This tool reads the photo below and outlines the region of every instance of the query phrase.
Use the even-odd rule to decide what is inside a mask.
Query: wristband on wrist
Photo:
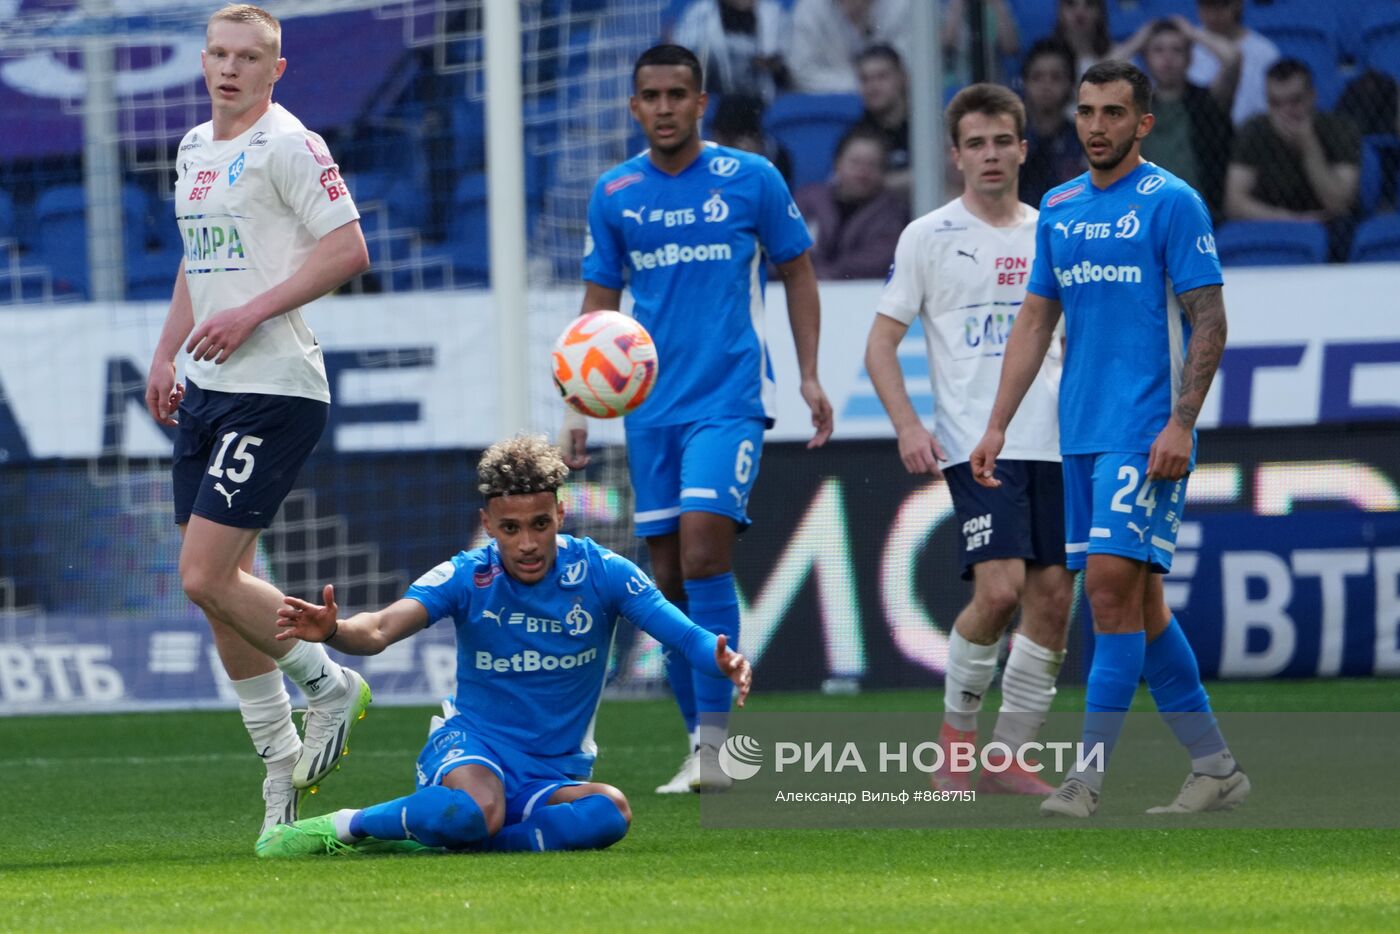
[[[338,633],[338,619],[333,622],[333,627],[330,633],[322,640],[324,644],[328,644]]]

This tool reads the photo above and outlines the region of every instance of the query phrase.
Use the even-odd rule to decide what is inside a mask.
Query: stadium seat
[[[1057,3],[1042,0],[1009,0],[1009,4],[1018,26],[1023,48],[1028,48],[1034,41],[1051,35],[1055,28],[1057,17]]]
[[[1305,63],[1311,72],[1317,92],[1319,109],[1330,110],[1335,104],[1341,89],[1339,70],[1340,55],[1335,16],[1327,4],[1310,3],[1305,6],[1286,3],[1277,5],[1256,7],[1250,11],[1249,25],[1275,43],[1284,57],[1295,58]]]
[[[6,240],[17,237],[18,232],[16,208],[13,199],[8,193],[0,189],[0,241]]]
[[[125,266],[126,284],[125,293],[127,300],[140,301],[170,301],[180,260],[179,254],[141,252],[134,255],[128,254]]]
[[[1369,219],[1359,226],[1354,237],[1349,257],[1350,262],[1400,262],[1400,214],[1388,214]]]
[[[1383,198],[1389,201],[1388,207],[1395,208],[1400,197],[1400,138],[1393,135],[1370,135],[1363,137],[1358,202],[1364,216],[1375,213]]]
[[[824,181],[830,174],[836,145],[843,134],[860,118],[863,108],[858,94],[787,94],[779,96],[765,114],[764,127],[791,153],[793,166],[791,187],[795,190],[809,183]]]
[[[468,280],[484,282],[488,278],[490,261],[489,248],[487,191],[488,181],[486,173],[472,173],[463,176],[454,192],[453,205],[453,218],[449,228],[448,245],[455,270],[460,271]]]
[[[346,175],[346,181],[352,197],[363,214],[367,210],[380,213],[386,226],[393,229],[417,229],[423,225],[427,209],[424,192],[411,176],[402,175],[392,170],[370,170]]]
[[[52,271],[56,289],[86,294],[88,283],[85,192],[81,184],[55,186],[42,192],[35,201],[34,217],[37,234],[34,241],[36,259]]]
[[[1362,19],[1360,43],[1362,58],[1371,67],[1396,77],[1400,79],[1400,3],[1374,2]]]
[[[1327,257],[1328,241],[1326,230],[1321,223],[1258,221],[1232,221],[1220,227],[1215,236],[1218,255],[1225,266],[1305,265],[1324,263]]]
[[[25,268],[15,269],[0,267],[0,306],[39,303],[52,298],[47,286],[47,276],[44,270],[35,268]]]

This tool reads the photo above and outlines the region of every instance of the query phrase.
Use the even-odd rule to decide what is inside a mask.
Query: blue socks
[[[694,736],[697,724],[696,701],[693,670],[681,652],[663,647],[663,659],[666,679],[673,692],[688,734]],[[672,601],[676,607],[689,617],[688,600]]]
[[[1217,724],[1201,681],[1196,657],[1174,615],[1169,627],[1146,647],[1144,675],[1159,712],[1178,740],[1189,751],[1195,772],[1223,777],[1234,770],[1235,764]]]
[[[459,849],[473,845],[486,836],[485,817],[476,802],[467,792],[440,786],[429,786],[407,796],[360,810],[350,818],[349,831],[356,836],[369,836],[384,840],[413,840],[429,847]]]
[[[1104,769],[1116,743],[1143,672],[1147,636],[1142,631],[1134,633],[1096,633],[1094,655],[1087,685],[1086,710],[1082,740],[1086,754],[1097,744],[1102,744],[1104,753],[1102,763]],[[1096,792],[1101,789],[1103,770],[1090,768],[1082,771],[1075,769],[1073,776],[1085,782]]]
[[[738,601],[732,574],[727,572],[713,577],[685,581],[691,619],[700,627],[716,635],[725,635],[729,646],[737,650],[740,621]],[[693,672],[696,707],[699,713],[729,713],[733,686],[727,678]]]
[[[506,827],[485,841],[481,847],[483,851],[504,852],[603,849],[622,839],[628,831],[628,822],[614,802],[606,795],[592,794],[568,803],[551,805],[539,808],[526,820]]]

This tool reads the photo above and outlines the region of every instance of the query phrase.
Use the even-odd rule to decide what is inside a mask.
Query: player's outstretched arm
[[[342,652],[357,655],[372,655],[426,627],[429,622],[427,609],[415,599],[401,599],[379,611],[363,612],[346,619],[339,619],[333,585],[326,585],[323,591],[324,604],[318,605],[290,596],[284,597],[284,605],[278,611],[278,640],[297,639],[304,641],[326,643]]]
[[[1147,469],[1148,478],[1175,480],[1185,475],[1189,466],[1196,421],[1221,359],[1227,336],[1227,322],[1221,285],[1213,284],[1194,289],[1178,296],[1186,316],[1192,327],[1192,335],[1187,347],[1179,395],[1172,414],[1150,448]]]
[[[996,488],[1001,482],[994,477],[995,461],[1003,446],[1006,429],[1039,371],[1052,340],[1061,314],[1061,303],[1029,292],[1018,313],[1007,343],[996,397],[985,434],[971,453],[970,466],[974,477],[979,484]]]
[[[148,411],[157,422],[173,428],[177,423],[175,416],[184,393],[184,386],[176,381],[175,359],[183,342],[194,326],[192,304],[182,260],[177,271],[171,302],[148,373],[145,401]]]
[[[727,637],[721,633],[716,640],[715,660],[718,668],[738,689],[737,705],[743,708],[752,683],[752,671],[748,660],[741,654],[726,647]]]
[[[321,297],[369,268],[367,248],[359,223],[356,219],[345,224],[322,237],[299,269],[288,278],[240,306],[220,311],[204,321],[189,337],[186,347],[195,360],[212,360],[221,365],[239,348],[262,322]]]
[[[937,462],[949,459],[940,443],[925,427],[913,406],[906,389],[903,371],[898,360],[898,347],[908,331],[908,325],[889,316],[877,313],[868,337],[865,361],[867,371],[879,397],[897,433],[900,458],[909,473],[942,476]]]
[[[815,272],[808,249],[795,258],[778,266],[784,282],[789,319],[794,339],[799,368],[802,397],[809,407],[814,434],[807,447],[811,449],[824,445],[832,433],[834,420],[832,407],[820,383],[818,376],[818,352],[820,332],[820,300]]]

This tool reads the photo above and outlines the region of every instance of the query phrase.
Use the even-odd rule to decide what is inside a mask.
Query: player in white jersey
[[[946,110],[953,155],[966,181],[962,196],[910,224],[902,234],[868,341],[866,363],[872,381],[896,429],[900,457],[909,473],[946,477],[962,532],[961,567],[975,591],[950,632],[940,744],[975,743],[977,714],[996,671],[999,642],[1019,604],[1023,614],[1002,679],[1003,701],[993,738],[1015,751],[1029,742],[1044,723],[1064,656],[1072,579],[1064,565],[1063,502],[1056,407],[1062,360],[1054,346],[1031,383],[1025,403],[1008,430],[1007,455],[998,462],[999,489],[986,490],[975,482],[967,463],[995,399],[1006,340],[1023,297],[1034,253],[1037,211],[1018,200],[1019,168],[1026,158],[1024,106],[1010,90],[995,84],[974,84],[957,93]],[[934,432],[930,434],[911,403],[897,357],[898,346],[916,317],[922,319],[935,395]],[[1054,788],[1013,762],[1004,773],[985,772],[976,787],[985,793],[1051,794]],[[948,770],[933,775],[936,786],[950,790],[971,789],[970,774]]]
[[[264,829],[297,818],[298,789],[313,785],[336,767],[354,721],[363,716],[371,694],[360,675],[333,662],[319,644],[277,642],[277,612],[284,598],[277,588],[251,574],[257,537],[270,523],[325,426],[330,398],[320,349],[299,310],[369,267],[357,211],[322,140],[271,99],[274,84],[285,71],[279,21],[258,6],[238,5],[221,8],[210,18],[202,58],[213,118],[188,132],[179,146],[175,210],[186,250],[148,377],[146,405],[159,424],[177,428],[173,469],[175,516],[183,535],[179,566],[183,590],[205,613],[256,752],[266,764]],[[299,685],[309,699],[304,738],[297,736],[283,674]],[[177,381],[175,360],[182,347],[190,354],[183,385]]]

